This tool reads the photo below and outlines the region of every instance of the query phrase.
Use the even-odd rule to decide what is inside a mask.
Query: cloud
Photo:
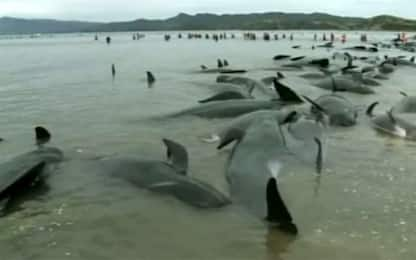
[[[0,0],[0,16],[12,16],[32,18],[46,18],[69,19],[97,21],[131,20],[139,18],[165,18],[173,16],[181,12],[191,13],[192,14],[204,12],[221,13],[243,13],[277,11],[290,12],[327,12],[332,14],[350,16],[363,16],[367,17],[382,14],[388,14],[402,16],[410,18],[415,17],[410,7],[414,5],[412,0],[346,0],[342,1],[330,0],[301,0],[295,1],[257,0],[258,1],[246,0],[199,0],[201,1],[190,0],[87,0]]]

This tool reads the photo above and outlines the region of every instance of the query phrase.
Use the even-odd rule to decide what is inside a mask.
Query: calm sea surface
[[[315,192],[314,169],[310,167],[310,174],[295,174],[306,169],[295,164],[283,178],[283,188],[301,234],[295,239],[288,239],[279,232],[268,230],[262,221],[251,215],[240,205],[232,205],[220,210],[196,210],[168,196],[156,195],[133,187],[120,181],[105,178],[88,167],[88,159],[115,155],[134,155],[163,160],[166,154],[160,138],[171,138],[185,145],[190,153],[190,175],[213,185],[223,192],[228,193],[224,173],[228,152],[217,152],[214,144],[202,143],[198,138],[214,132],[229,120],[209,120],[187,117],[152,121],[152,117],[171,113],[195,105],[196,101],[216,93],[207,85],[215,82],[216,74],[198,74],[200,64],[215,67],[217,58],[226,58],[233,67],[249,69],[247,76],[258,79],[275,74],[263,69],[273,67],[272,56],[279,54],[326,56],[332,55],[325,49],[311,51],[313,32],[294,32],[295,41],[243,41],[241,32],[234,32],[238,39],[221,41],[177,39],[174,33],[171,42],[164,42],[162,33],[148,33],[144,39],[133,41],[129,33],[111,34],[112,45],[105,45],[103,33],[97,42],[92,34],[51,35],[38,38],[0,37],[0,134],[5,140],[0,146],[0,160],[5,161],[34,147],[32,128],[37,125],[46,126],[53,134],[52,144],[65,151],[66,159],[48,179],[46,190],[34,200],[27,200],[22,205],[23,209],[0,219],[0,258],[5,260],[106,259],[197,259],[262,259],[395,260],[416,259],[416,143],[379,135],[370,128],[367,118],[361,113],[358,125],[349,129],[330,129],[323,175],[318,193]],[[377,89],[377,94],[364,96],[353,94],[346,95],[362,109],[375,100],[381,102],[380,113],[401,99],[399,91],[415,94],[416,69],[402,67]],[[300,93],[315,97],[327,92],[311,86],[295,72],[286,72],[288,78],[286,82]],[[394,33],[368,32],[369,40],[388,40],[395,37]],[[152,71],[158,80],[152,88],[147,87],[145,71]],[[359,33],[348,32],[348,44],[358,43]],[[116,65],[117,74],[114,83],[111,76],[111,63]],[[377,55],[398,54],[398,51],[386,50]],[[291,45],[303,45],[302,49],[292,49]]]

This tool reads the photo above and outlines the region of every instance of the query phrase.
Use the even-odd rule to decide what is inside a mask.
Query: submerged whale
[[[28,187],[33,186],[36,182],[42,178],[46,167],[50,164],[56,163],[62,161],[63,157],[62,151],[57,148],[43,146],[49,141],[51,137],[50,133],[43,127],[35,127],[36,137],[36,143],[38,144],[38,148],[34,150],[15,157],[10,160],[0,164],[0,202],[3,202],[4,207],[3,210],[7,211],[8,202],[21,195]]]
[[[199,208],[216,208],[223,207],[231,202],[227,197],[212,186],[189,176],[188,175],[188,154],[185,147],[178,143],[167,139],[162,139],[167,149],[167,153],[168,161],[150,160],[135,158],[108,158],[97,162],[99,167],[102,172],[113,177],[122,179],[135,186],[157,193],[168,194],[189,205]]]
[[[416,96],[408,96],[406,93],[402,92],[403,93],[401,94],[405,96],[395,105],[394,104],[393,111],[395,113],[416,113]]]

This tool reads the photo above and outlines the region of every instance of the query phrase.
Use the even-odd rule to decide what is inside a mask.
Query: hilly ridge
[[[385,15],[378,16],[371,18],[346,17],[330,15],[323,13],[313,13],[309,14],[297,13],[270,12],[268,13],[242,14],[228,14],[220,15],[204,13],[192,15],[181,13],[172,18],[151,20],[147,19],[139,19],[132,21],[120,22],[100,23],[76,21],[63,21],[48,19],[23,19],[7,17],[0,18],[0,34],[17,34],[50,33],[93,32],[134,31],[202,30],[274,30],[283,29],[294,30],[298,29],[315,30],[382,30],[405,31],[416,31],[416,20],[405,19],[397,17]]]

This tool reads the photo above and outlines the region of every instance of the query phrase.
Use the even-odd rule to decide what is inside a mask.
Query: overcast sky
[[[129,20],[140,18],[165,18],[174,16],[180,12],[184,12],[192,14],[206,12],[221,14],[226,13],[243,13],[272,11],[295,12],[325,12],[338,15],[351,16],[359,16],[368,17],[383,14],[395,15],[410,18],[416,18],[416,0],[298,0],[295,1],[291,0],[284,1],[276,0],[235,0],[0,0],[0,16],[10,16],[26,18],[51,18],[71,20],[106,21]]]

